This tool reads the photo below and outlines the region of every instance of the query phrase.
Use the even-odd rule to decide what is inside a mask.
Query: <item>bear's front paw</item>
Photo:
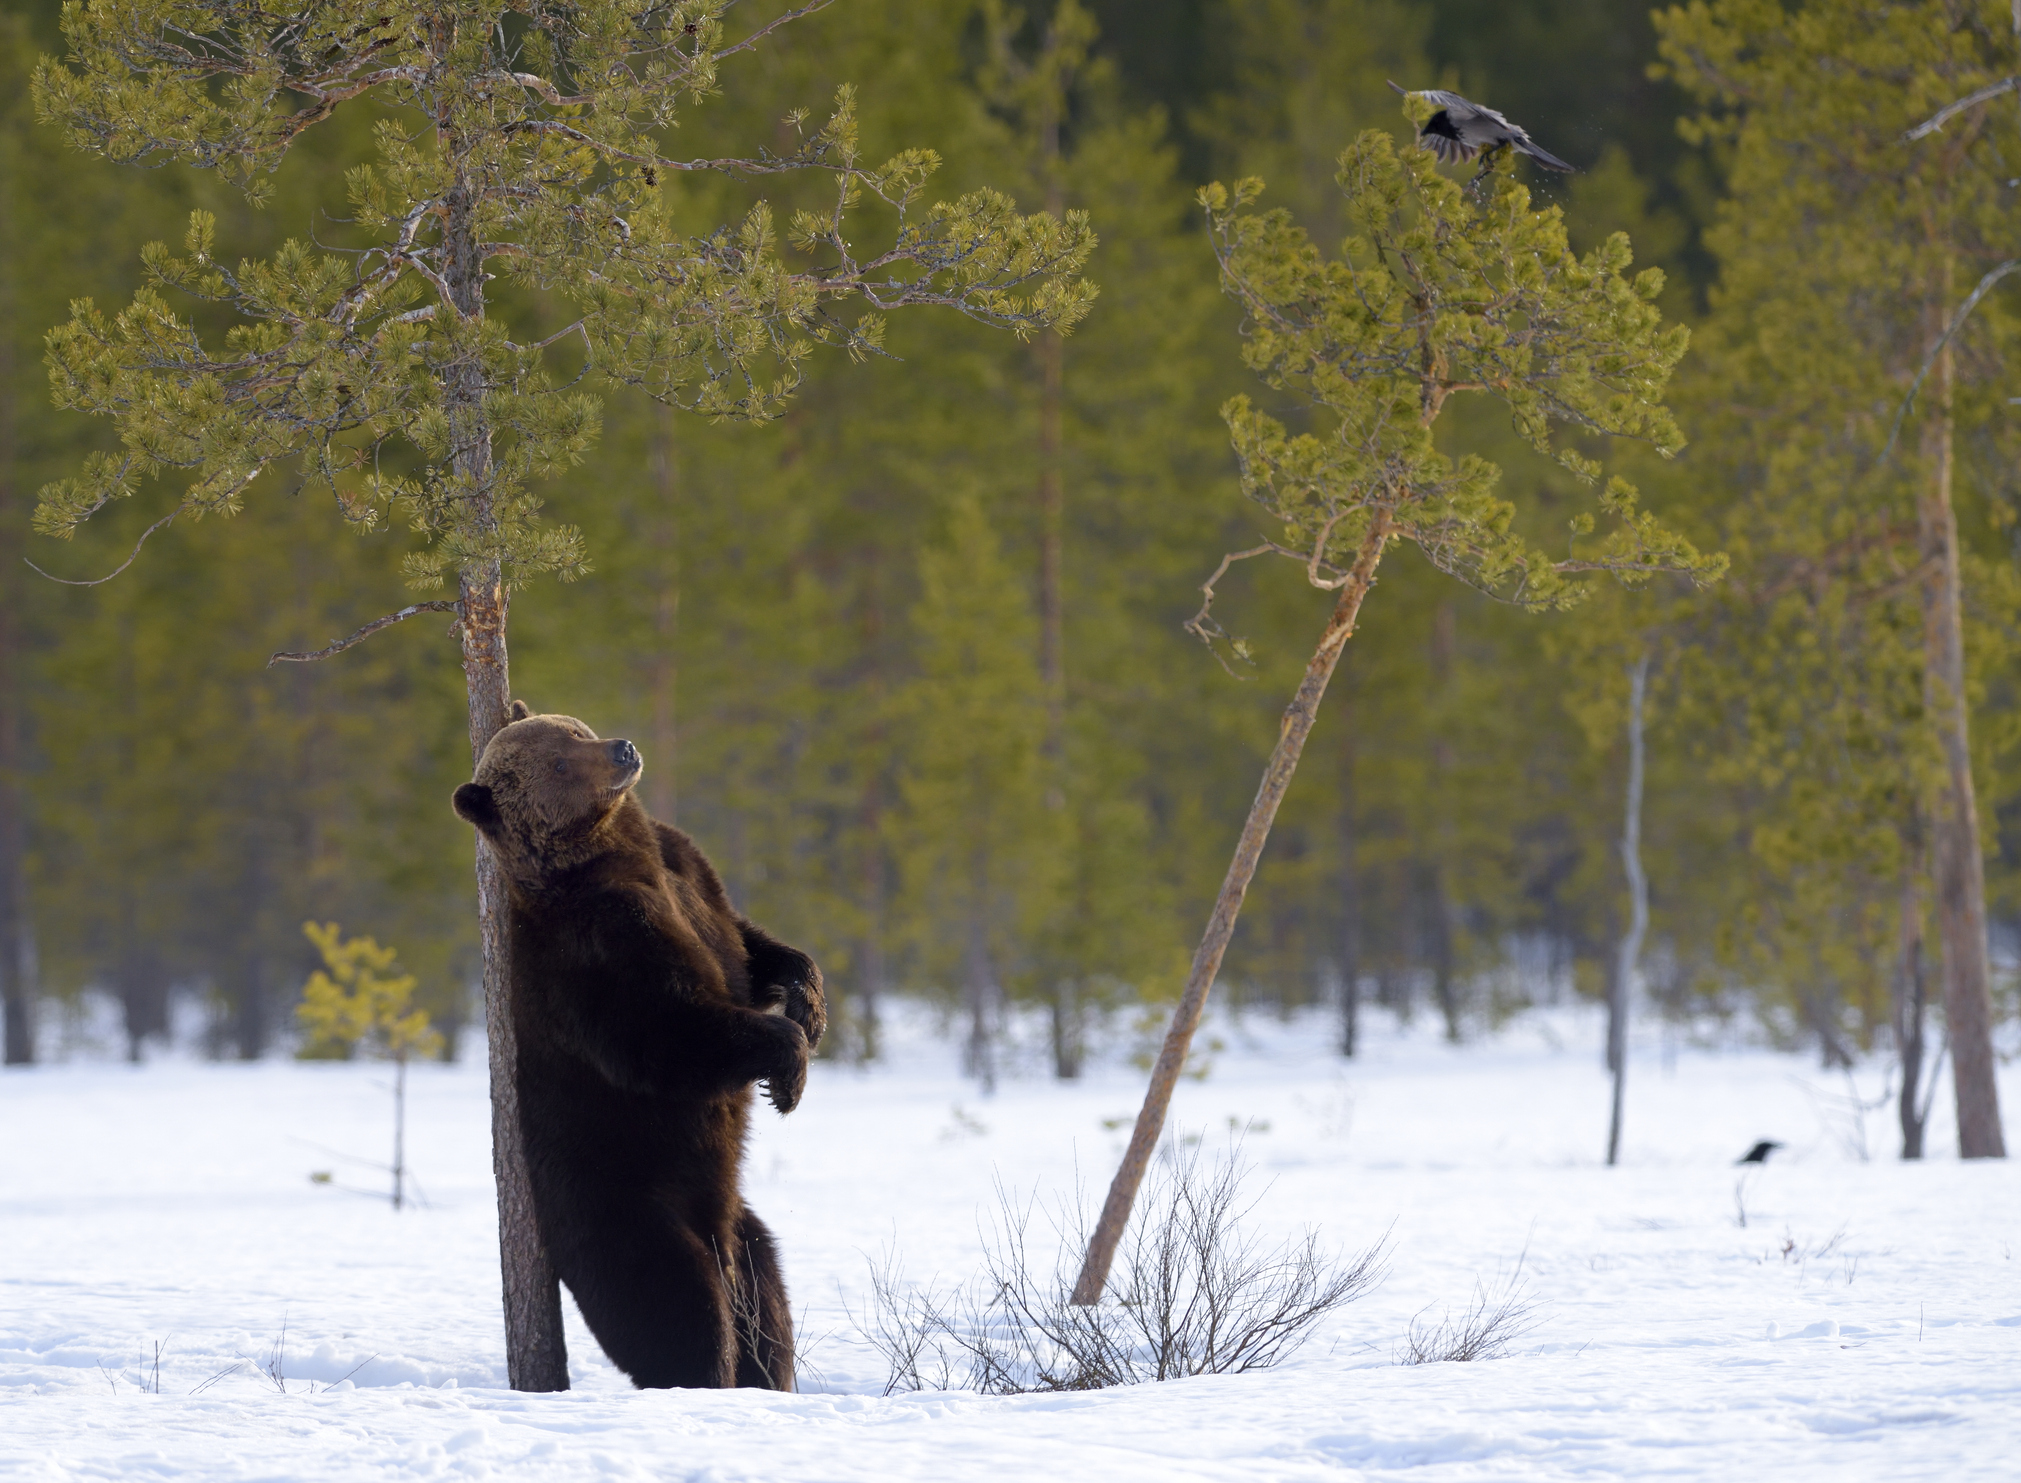
[[[807,964],[808,977],[787,985],[784,993],[783,1012],[788,1019],[800,1026],[811,1049],[818,1047],[826,1028],[827,1018],[820,970],[809,960]]]
[[[793,1112],[804,1092],[810,1056],[807,1037],[797,1024],[789,1019],[773,1019],[772,1023],[778,1025],[781,1042],[774,1068],[762,1078],[767,1097],[781,1115]]]

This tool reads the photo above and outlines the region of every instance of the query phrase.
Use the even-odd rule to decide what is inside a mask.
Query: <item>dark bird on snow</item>
[[[1535,160],[1539,165],[1554,171],[1570,173],[1575,168],[1536,145],[1527,132],[1494,109],[1476,104],[1454,93],[1440,90],[1423,90],[1415,94],[1430,101],[1438,109],[1420,126],[1418,144],[1434,152],[1443,163],[1452,164],[1472,160],[1477,154],[1507,146]],[[1401,96],[1413,95],[1392,80],[1388,85]]]
[[[1764,1139],[1756,1143],[1737,1163],[1741,1165],[1750,1164],[1765,1164],[1768,1160],[1771,1152],[1784,1146],[1780,1142]]]

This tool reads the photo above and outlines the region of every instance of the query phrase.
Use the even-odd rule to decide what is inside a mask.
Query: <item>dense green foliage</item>
[[[1504,109],[1588,173],[1533,188],[1563,206],[1571,246],[1607,285],[1594,313],[1653,316],[1657,265],[1665,316],[1693,322],[1670,398],[1688,447],[1671,463],[1587,432],[1542,454],[1478,397],[1452,407],[1450,483],[1493,540],[1446,553],[1491,592],[1469,592],[1409,552],[1393,558],[1306,751],[1226,966],[1236,998],[1293,1004],[1331,996],[1347,974],[1399,1012],[1432,1003],[1456,1038],[1550,984],[1598,993],[1627,907],[1618,861],[1626,662],[1656,652],[1644,857],[1653,887],[1649,989],[1672,1012],[1754,1013],[1777,1036],[1870,1045],[1888,1022],[1906,779],[1930,763],[1899,530],[1922,446],[1913,420],[1890,473],[1878,455],[1919,356],[1924,218],[1944,220],[1953,307],[2015,239],[1993,204],[2019,153],[2011,96],[1919,153],[1897,141],[1909,124],[2016,62],[2001,6],[1894,9],[1891,35],[1803,43],[1857,51],[1858,85],[1815,86],[1750,133],[1751,77],[1786,6],[1697,7],[1664,25],[1673,77],[1653,82],[1654,30],[1640,5],[1284,0],[1036,11],[909,0],[845,0],[772,38],[727,94],[681,114],[682,156],[828,147],[882,162],[927,139],[941,152],[935,192],[983,211],[1086,211],[1100,296],[1070,339],[1021,342],[946,310],[805,330],[870,352],[823,364],[769,423],[715,423],[626,390],[607,393],[575,465],[526,482],[526,577],[515,593],[515,692],[640,744],[648,805],[697,834],[750,912],[820,956],[837,991],[844,1052],[872,1053],[879,995],[914,991],[968,1009],[980,1074],[1001,1002],[1043,1006],[1063,1070],[1092,1022],[1174,990],[1314,626],[1307,576],[1286,562],[1247,562],[1220,583],[1215,610],[1254,660],[1232,676],[1183,631],[1217,555],[1288,534],[1241,497],[1323,427],[1247,375],[1193,195],[1204,179],[1263,175],[1276,205],[1329,256],[1351,231],[1335,163],[1363,129],[1407,129],[1382,81],[1453,86]],[[5,704],[25,737],[12,787],[27,803],[29,900],[48,1048],[86,987],[118,994],[135,1044],[158,1031],[171,988],[203,1008],[219,1053],[259,1054],[282,1028],[311,961],[297,924],[332,918],[402,946],[422,1003],[452,1040],[476,966],[465,836],[446,804],[468,767],[451,643],[424,617],[320,665],[262,669],[273,649],[312,649],[401,604],[454,531],[384,520],[431,500],[431,415],[390,371],[370,408],[337,412],[334,335],[304,349],[301,420],[326,429],[334,487],[270,472],[239,515],[169,526],[115,582],[61,588],[22,567],[95,578],[123,562],[141,531],[232,460],[159,443],[67,547],[29,535],[33,492],[111,449],[90,398],[150,396],[187,431],[212,394],[75,299],[167,306],[150,325],[213,346],[252,286],[217,265],[346,237],[307,207],[344,170],[365,218],[428,166],[361,122],[305,132],[254,208],[207,174],[124,170],[65,149],[25,103],[30,52],[60,45],[52,7],[17,5],[0,56],[0,594],[11,620]],[[2021,923],[2006,820],[2016,816],[2012,454],[1999,375],[2013,321],[1997,289],[1960,342],[1958,509],[1967,547],[1973,722],[1996,923]],[[1608,534],[1566,536],[1604,452],[1697,548],[1732,553],[1733,577],[1703,594],[1672,578],[1519,621],[1501,597],[1549,599],[1562,560],[1622,561]],[[640,253],[686,252],[833,206],[834,182],[682,175],[634,225]],[[501,283],[505,359],[613,303],[530,269]],[[801,346],[786,333],[752,350],[750,381],[698,371],[675,401],[709,410],[795,382]],[[722,291],[791,298],[790,279],[828,265],[812,227],[775,243],[780,275]],[[855,83],[847,139],[778,121]],[[1409,189],[1458,193],[1420,154],[1360,145]],[[1057,535],[1060,664],[1049,669],[1044,568]],[[647,189],[623,171],[569,177],[599,201]],[[543,206],[522,224],[529,246],[586,227]],[[51,408],[42,337],[55,340],[73,410]],[[1244,389],[1243,466],[1216,410]],[[564,338],[536,373],[559,387],[580,365]],[[51,517],[113,491],[106,461]],[[127,244],[187,238],[193,210],[215,223],[142,263]],[[1501,491],[1467,482],[1470,452],[1504,469]],[[1688,86],[1713,112],[1679,140]],[[1499,499],[1549,518],[1495,527]],[[1678,429],[1600,425],[1674,447]],[[617,314],[603,347],[646,328]]]

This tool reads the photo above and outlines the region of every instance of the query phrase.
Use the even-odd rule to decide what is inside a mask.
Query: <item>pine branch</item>
[[[457,611],[459,605],[456,601],[440,600],[412,605],[368,623],[349,636],[314,652],[276,652],[269,659],[268,668],[280,662],[311,662],[331,657],[354,646],[378,631],[425,612]]]
[[[108,582],[122,573],[135,561],[149,538],[160,529],[173,522],[188,507],[187,500],[148,527],[139,538],[126,560],[111,572],[97,579],[65,579],[48,573],[27,558],[23,558],[25,564],[45,578],[63,585],[90,587]]]

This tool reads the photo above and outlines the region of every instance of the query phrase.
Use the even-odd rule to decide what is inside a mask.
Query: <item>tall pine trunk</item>
[[[1950,1036],[1960,1153],[1965,1158],[2005,1156],[1995,1074],[1984,875],[1969,744],[1959,545],[1953,498],[1953,367],[1948,344],[1937,356],[1924,439],[1926,470],[1918,503],[1925,706],[1933,721],[1944,764],[1944,779],[1936,792],[1930,825],[1945,1017]],[[1946,305],[1940,300],[1933,315],[1937,335],[1943,332]]]
[[[1355,625],[1392,528],[1389,512],[1377,509],[1299,687],[1284,714],[1279,734],[1245,823],[1156,1065],[1125,1156],[1111,1185],[1072,1294],[1072,1303],[1088,1307],[1099,1300],[1137,1193],[1162,1130],[1174,1088],[1186,1062],[1191,1043],[1276,814],[1291,781],[1329,681]]]
[[[506,887],[500,866],[480,831],[476,839],[476,872],[491,1089],[494,1174],[497,1186],[503,1295],[509,1385],[522,1391],[565,1391],[569,1383],[558,1283],[540,1235],[533,1204],[518,1102],[516,1032],[511,996]],[[500,563],[496,557],[470,563],[459,571],[459,624],[473,765],[505,720],[510,693],[506,643],[507,599]],[[447,372],[446,390],[455,474],[475,507],[475,526],[486,535],[496,528],[491,511],[491,435],[485,403],[486,375],[472,337]],[[469,186],[462,182],[450,194],[444,231],[449,259],[447,280],[457,309],[468,322],[483,317],[483,275]]]

